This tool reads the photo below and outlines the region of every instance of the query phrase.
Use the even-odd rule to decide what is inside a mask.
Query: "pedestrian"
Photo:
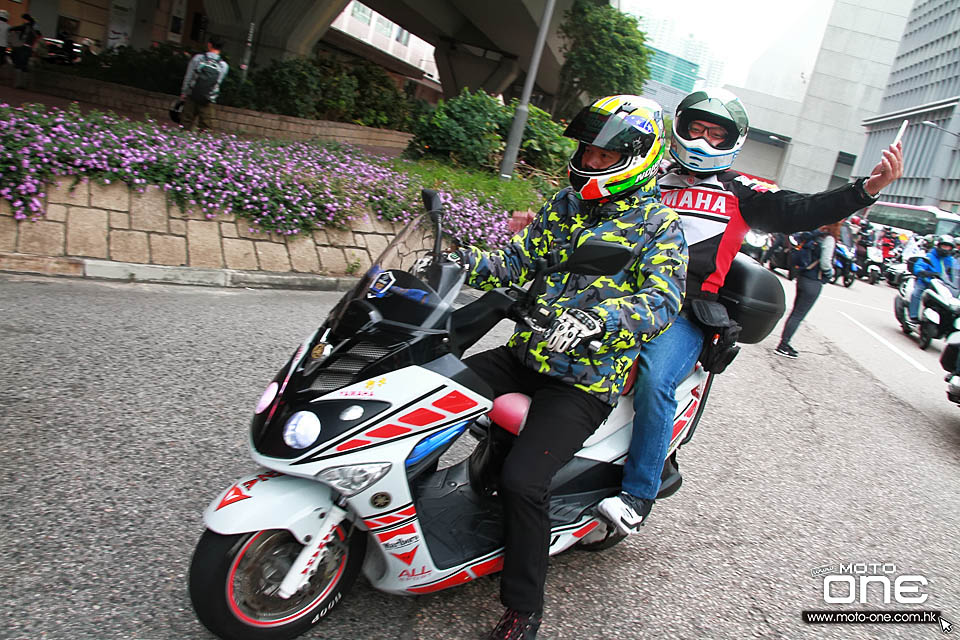
[[[215,106],[221,85],[229,70],[229,65],[219,56],[224,43],[221,38],[212,35],[207,42],[207,51],[192,58],[188,66],[182,85],[180,99],[184,101],[181,123],[186,130],[209,129],[215,116]]]
[[[10,27],[8,20],[9,15],[7,10],[0,10],[0,67],[5,64],[7,56],[7,49],[9,45],[8,34]]]
[[[812,307],[820,294],[823,282],[831,280],[833,273],[833,256],[841,222],[821,227],[817,231],[801,233],[802,248],[794,253],[795,263],[797,267],[796,292],[793,308],[785,323],[780,342],[774,352],[787,358],[797,358],[800,354],[789,344],[800,324]]]
[[[29,66],[38,34],[35,21],[29,13],[22,14],[23,24],[8,29],[8,34],[16,34],[16,41],[13,47],[11,56],[15,68],[14,83],[14,88],[26,88],[28,81]]]

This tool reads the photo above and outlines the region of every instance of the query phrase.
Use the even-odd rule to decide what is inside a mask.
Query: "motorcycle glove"
[[[599,317],[594,313],[578,309],[566,309],[556,320],[544,336],[549,351],[562,353],[570,351],[580,344],[584,339],[600,335],[603,330],[603,326]]]
[[[433,256],[430,252],[417,258],[416,262],[412,266],[410,270],[412,274],[419,275],[425,273],[428,268],[433,264]],[[459,251],[441,252],[441,261],[448,262],[455,264],[462,269],[464,265],[463,257]]]

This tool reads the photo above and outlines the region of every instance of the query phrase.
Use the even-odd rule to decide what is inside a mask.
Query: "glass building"
[[[657,48],[647,46],[651,54],[649,61],[650,79],[686,92],[692,92],[698,77],[699,65],[690,61]]]

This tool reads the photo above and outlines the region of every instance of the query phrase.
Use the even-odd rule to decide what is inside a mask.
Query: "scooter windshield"
[[[429,265],[440,258],[433,256],[437,226],[428,214],[422,214],[410,222],[393,238],[352,290],[348,292],[329,316],[327,326],[334,335],[351,335],[369,323],[386,321],[394,325],[403,325],[413,328],[433,329],[452,308],[453,302],[462,287],[462,276],[441,294],[430,285],[425,274],[430,271]]]

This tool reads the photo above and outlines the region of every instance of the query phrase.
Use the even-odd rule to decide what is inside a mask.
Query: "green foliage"
[[[498,175],[488,172],[456,167],[436,159],[425,158],[417,162],[400,159],[393,160],[393,166],[411,177],[411,183],[420,188],[429,188],[440,189],[454,193],[465,193],[474,192],[480,201],[506,211],[522,211],[538,209],[547,197],[559,190],[552,185],[523,179],[501,180]]]
[[[414,125],[414,136],[407,154],[415,157],[432,156],[452,161],[456,164],[473,169],[498,171],[503,151],[512,123],[517,103],[516,99],[507,107],[481,90],[473,93],[466,89],[458,96],[448,101],[441,101],[433,111],[420,117]],[[547,112],[534,106],[530,106],[518,157],[519,164],[527,170],[544,174],[548,177],[561,174],[575,145],[573,141],[563,137],[564,126],[553,122]]]
[[[569,119],[578,111],[583,101],[616,94],[641,94],[644,83],[649,76],[648,63],[649,52],[644,44],[645,36],[638,28],[637,20],[607,4],[599,4],[586,0],[576,0],[572,8],[567,11],[559,30],[565,41],[564,47],[565,61],[560,73],[560,85],[554,105],[553,113],[555,117]]]
[[[423,111],[422,101],[413,100],[398,89],[394,80],[381,68],[360,58],[348,61],[331,55],[312,58],[275,59],[268,65],[252,71],[244,81],[237,66],[232,66],[222,85],[218,102],[224,105],[297,117],[348,122],[374,127],[409,130],[414,116]],[[168,44],[162,44],[146,49],[118,48],[98,56],[86,56],[81,64],[56,70],[157,92],[178,95],[192,53]]]
[[[432,112],[419,119],[413,126],[414,137],[409,148],[411,154],[416,156],[431,155],[445,157],[462,166],[478,169],[496,167],[496,154],[502,150],[503,142],[500,132],[503,128],[507,118],[503,106],[497,100],[481,90],[472,93],[466,88],[460,95],[448,101],[441,101]]]

